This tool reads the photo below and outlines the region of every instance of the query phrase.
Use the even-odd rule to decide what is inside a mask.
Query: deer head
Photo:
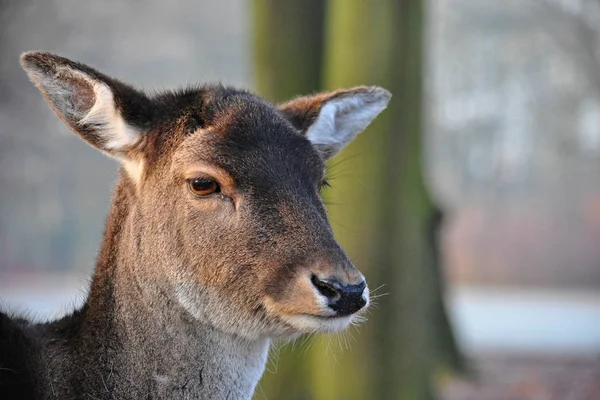
[[[204,86],[150,96],[82,64],[48,53],[32,52],[22,55],[22,65],[50,105],[68,127],[93,147],[118,160],[123,166],[119,183],[126,195],[113,200],[124,204],[116,222],[123,233],[117,247],[110,250],[118,261],[118,267],[141,283],[140,287],[157,287],[171,301],[199,320],[221,330],[249,338],[290,336],[311,332],[333,332],[346,328],[354,317],[368,306],[369,296],[364,276],[356,269],[334,238],[319,191],[325,183],[325,163],[362,131],[387,105],[391,94],[379,87],[360,87],[298,98],[278,107],[250,93],[221,86]]]

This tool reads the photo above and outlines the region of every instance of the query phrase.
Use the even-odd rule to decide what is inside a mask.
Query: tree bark
[[[254,56],[255,75],[258,92],[269,100],[278,102],[287,100],[291,97],[316,91],[321,87],[321,76],[323,45],[323,22],[325,6],[325,2],[321,0],[288,0],[284,1],[270,0],[253,0]]]

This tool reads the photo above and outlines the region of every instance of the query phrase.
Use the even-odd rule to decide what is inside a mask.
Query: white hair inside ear
[[[132,153],[143,137],[142,131],[126,121],[123,111],[116,100],[117,95],[112,85],[113,81],[89,67],[49,53],[31,52],[22,54],[21,63],[33,83],[37,86],[53,109],[70,128],[90,144],[105,153],[120,160],[132,178],[138,182],[143,170],[143,158]],[[142,103],[146,100],[145,95],[123,85],[124,90],[137,101]]]
[[[87,79],[89,83],[92,87],[95,95],[95,102],[91,109],[76,123],[81,126],[89,126],[94,127],[97,136],[101,138],[103,142],[101,149],[108,154],[120,160],[125,169],[134,182],[140,182],[143,171],[144,163],[142,158],[134,159],[128,158],[123,155],[125,151],[132,148],[141,141],[142,132],[138,129],[127,123],[117,108],[112,90],[105,84],[101,82],[90,80],[82,73],[76,72],[83,79]]]
[[[333,156],[348,144],[372,122],[387,106],[391,97],[391,93],[382,88],[374,87],[373,88],[359,89],[346,93],[326,101],[322,107],[315,122],[308,129],[306,135],[313,145],[325,153],[327,158]]]
[[[68,125],[72,129],[93,145],[108,154],[117,158],[121,158],[123,153],[138,143],[141,137],[141,132],[126,122],[117,106],[113,91],[106,82],[95,78],[79,68],[48,57],[34,53],[25,53],[22,57],[22,63],[24,68],[33,82],[42,92],[55,111]]]
[[[113,92],[106,84],[99,82],[90,80],[83,73],[76,73],[84,79],[88,79],[89,84],[92,86],[96,100],[92,107],[77,123],[82,126],[92,126],[97,130],[96,134],[104,140],[104,150],[110,153],[113,151],[117,152],[135,146],[141,138],[141,132],[136,128],[127,123],[121,115],[115,104]]]

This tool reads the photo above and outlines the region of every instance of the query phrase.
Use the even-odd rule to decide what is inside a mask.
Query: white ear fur
[[[108,86],[100,82],[94,81],[82,73],[76,72],[82,79],[86,79],[92,85],[96,100],[93,106],[77,123],[82,126],[95,126],[96,134],[104,140],[103,149],[106,153],[120,160],[130,177],[136,182],[140,182],[144,164],[143,159],[131,159],[122,156],[122,150],[134,147],[140,141],[142,136],[140,131],[136,128],[127,123],[121,115],[115,104],[113,92]]]
[[[48,98],[54,100],[53,107],[60,113],[73,120],[74,128],[81,127],[91,127],[94,131],[94,135],[102,140],[102,150],[112,156],[119,158],[118,153],[137,144],[141,137],[141,132],[126,122],[121,115],[115,104],[113,92],[106,84],[94,79],[83,72],[67,67],[59,67],[53,76],[44,75],[34,70],[28,72],[31,79],[42,91],[46,93]],[[78,99],[72,100],[75,95],[69,88],[68,83],[61,84],[61,80],[67,78],[79,79],[85,82],[93,89],[95,101],[91,109],[86,112],[80,112],[69,103]]]
[[[84,126],[89,125],[95,127],[98,136],[103,139],[105,150],[109,151],[118,151],[135,146],[141,138],[141,132],[136,128],[128,124],[121,115],[115,104],[113,92],[108,86],[100,82],[95,81],[80,72],[74,72],[78,75],[87,80],[92,87],[95,94],[96,100],[93,106],[78,122],[79,125]]]
[[[307,131],[306,135],[316,148],[327,150],[327,157],[331,157],[349,143],[372,122],[374,118],[386,108],[392,94],[384,89],[377,87],[364,90],[358,90],[327,101],[322,107],[317,118]]]
[[[125,168],[134,180],[138,180],[143,170],[143,159],[132,159],[127,156],[127,151],[133,148],[142,138],[142,132],[137,128],[126,122],[116,104],[113,91],[106,82],[89,75],[86,71],[78,68],[77,64],[63,58],[46,53],[24,53],[21,58],[21,63],[32,81],[42,93],[55,111],[67,125],[89,143],[105,153],[122,161]]]

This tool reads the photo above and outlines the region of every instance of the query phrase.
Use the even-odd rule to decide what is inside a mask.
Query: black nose
[[[343,285],[338,281],[334,279],[321,279],[313,275],[311,281],[320,293],[328,299],[328,304],[330,308],[337,312],[337,316],[346,316],[354,313],[358,311],[366,305],[366,299],[362,296],[367,283],[364,280],[358,284],[354,285]]]

